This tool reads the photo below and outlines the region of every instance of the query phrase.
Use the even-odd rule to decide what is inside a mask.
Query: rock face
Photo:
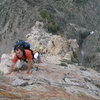
[[[0,89],[1,87],[0,95],[0,99],[3,100],[9,100],[13,99],[17,100],[21,99],[30,100],[68,100],[99,100],[100,98],[100,74],[93,70],[89,69],[85,69],[84,67],[80,66],[73,65],[67,64],[67,66],[63,66],[57,65],[50,63],[50,59],[48,62],[46,62],[39,64],[34,64],[33,68],[31,69],[32,73],[29,75],[25,75],[25,71],[20,71],[20,73],[16,72],[14,72],[10,75],[0,75]],[[38,67],[38,70],[35,70],[34,67]],[[17,85],[17,89],[16,87]]]
[[[51,39],[48,44],[48,52],[52,55],[61,55],[61,54],[65,55],[67,51],[68,47],[67,48],[68,45],[66,40],[60,36],[58,35],[59,36],[55,35],[51,37]]]
[[[16,41],[19,39],[24,39],[25,41],[25,34],[27,34],[29,30],[28,30],[32,25],[35,21],[34,20],[35,14],[35,10],[34,7],[29,6],[24,0],[17,1],[15,0],[8,0],[10,1],[5,0],[4,1],[0,1],[0,21],[1,19],[0,26],[0,56],[3,53],[10,53],[14,44],[15,44],[15,40]],[[34,13],[32,13],[33,11]]]
[[[75,64],[68,64],[67,62],[61,66],[61,59],[62,61],[61,55],[58,54],[54,55],[50,55],[46,54],[42,56],[42,63],[37,64],[33,64],[30,75],[26,75],[26,70],[19,70],[19,72],[15,71],[12,74],[8,75],[1,73],[0,78],[0,89],[1,87],[0,95],[0,99],[3,100],[9,100],[13,99],[18,100],[20,99],[25,100],[67,100],[99,100],[100,96],[100,73],[97,72],[91,69],[87,69],[82,66],[78,66],[75,62]],[[10,67],[12,57],[11,54],[3,54],[1,59],[0,70],[5,73],[9,70],[9,65]],[[73,50],[77,50],[78,45],[77,44],[76,40],[69,40],[69,49],[73,48]],[[59,40],[62,42],[61,40],[62,38],[59,36],[53,36],[57,38],[59,38],[55,41]],[[53,42],[58,46],[56,47],[60,47],[55,43],[57,42]],[[62,46],[62,43],[61,44],[60,46]],[[69,54],[69,51],[65,51],[68,52]],[[52,39],[55,40],[55,39],[56,38]],[[3,71],[2,69],[3,67]]]
[[[32,28],[31,32],[30,33],[26,35],[27,40],[25,40],[31,44],[31,48],[33,49],[40,48],[38,47],[42,46],[46,48],[49,40],[50,40],[50,39],[52,35],[53,34],[47,33],[45,29],[43,29],[44,24],[41,22],[37,21],[33,27]]]
[[[99,48],[100,44],[100,37],[99,32],[94,32],[94,33],[88,36],[84,41],[84,42],[82,46],[81,55],[81,60],[82,64],[86,65],[84,66],[88,66],[92,67],[100,72],[100,67],[99,69],[100,61],[100,53],[99,55],[100,51],[100,46]]]
[[[60,36],[61,35],[53,35],[49,33],[45,32],[47,31],[43,29],[44,24],[41,22],[37,21],[34,26],[33,26],[31,31],[30,33],[26,35],[27,40],[25,40],[31,44],[31,49],[35,50],[42,46],[43,47],[44,47],[46,51],[47,49],[47,51],[49,55],[49,56],[53,56],[52,59],[53,57],[56,61],[57,62],[56,58],[57,59],[61,59],[60,57],[64,57],[63,59],[65,59],[71,62],[73,57],[74,58],[76,59],[77,54],[78,56],[78,52],[77,52],[79,47],[76,39],[70,39],[66,40],[65,38]],[[52,58],[47,56],[49,60],[50,59]]]

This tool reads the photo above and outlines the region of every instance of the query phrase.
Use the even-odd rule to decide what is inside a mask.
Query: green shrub
[[[48,10],[44,9],[41,9],[41,8],[38,10],[40,15],[39,20],[44,22],[44,29],[45,27],[48,31],[49,32],[54,34],[58,32],[60,29],[60,27],[54,18],[52,14],[52,12],[51,14]]]
[[[49,16],[48,12],[46,11],[48,10],[42,9],[40,11],[40,15],[44,20],[46,17],[46,20]]]
[[[50,32],[54,34],[56,33],[60,30],[60,26],[56,23],[53,23],[51,22],[52,23],[48,23],[47,28],[49,33]]]
[[[97,50],[95,51],[100,52],[100,47],[97,47]]]

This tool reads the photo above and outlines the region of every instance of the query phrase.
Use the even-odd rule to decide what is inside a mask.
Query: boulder
[[[48,41],[49,41],[52,34],[50,33],[48,33],[44,30],[46,29],[43,29],[44,24],[41,22],[37,21],[33,27],[32,28],[31,32],[30,33],[26,35],[27,40],[25,40],[31,44],[31,48],[34,49],[41,47],[39,46],[47,47]]]
[[[78,62],[78,58],[77,57],[78,53],[77,53],[79,46],[76,39],[69,39],[68,42],[68,51],[65,55],[63,59],[65,59],[69,62],[73,62],[71,61],[75,62]]]
[[[0,71],[4,73],[7,73],[9,70],[9,66],[10,66],[12,62],[11,61],[13,55],[11,54],[2,54],[1,58],[0,67]]]
[[[50,40],[48,44],[48,52],[52,55],[63,55],[64,56],[67,52],[68,48],[68,44],[66,40],[62,37],[58,35],[53,35]]]

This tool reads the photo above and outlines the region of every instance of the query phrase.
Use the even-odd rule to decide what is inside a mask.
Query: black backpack
[[[14,46],[14,50],[15,50],[19,47],[25,49],[30,49],[30,44],[29,43],[22,40],[20,40],[16,41],[16,44]]]

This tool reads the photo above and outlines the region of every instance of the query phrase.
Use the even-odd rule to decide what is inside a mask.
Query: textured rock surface
[[[67,64],[67,66],[61,66],[54,63],[53,65],[52,61],[52,57],[51,60],[45,58],[45,61],[42,63],[38,64],[34,64],[33,68],[31,69],[31,73],[30,75],[26,75],[25,72],[27,71],[14,72],[10,75],[0,75],[0,90],[1,88],[0,94],[1,100],[9,100],[13,99],[17,100],[19,99],[32,100],[36,99],[34,100],[99,100],[100,96],[100,73],[98,73],[95,71],[91,69],[86,69],[82,66],[73,65],[71,64]],[[35,70],[35,67],[38,67],[38,70]]]
[[[10,66],[12,62],[11,63],[12,55],[13,54],[4,54],[1,56],[0,67],[0,71],[4,73],[7,73],[9,70],[8,66],[9,68]]]
[[[19,72],[16,71],[9,75],[6,75],[2,73],[0,75],[0,99],[3,100],[9,100],[13,99],[18,100],[18,99],[27,100],[34,100],[32,99],[39,100],[99,100],[100,96],[100,73],[98,73],[95,71],[91,69],[87,69],[82,66],[78,66],[77,64],[70,64],[66,63],[65,65],[61,66],[61,59],[62,59],[59,55],[53,56],[51,56],[47,54],[45,54],[44,56],[43,54],[42,61],[43,63],[36,64],[36,63],[34,64],[32,70],[31,68],[31,73],[30,75],[26,75],[26,70],[19,70]],[[3,54],[2,56],[1,63],[5,63],[4,64],[3,66],[0,66],[0,70],[5,72],[7,70],[2,70],[2,67],[5,68],[9,69],[8,65],[10,64],[5,62],[7,62],[11,61],[11,55]]]
[[[51,39],[48,44],[48,52],[52,55],[63,55],[61,54],[65,55],[67,51],[68,47],[68,44],[66,40],[65,41],[63,37],[62,39],[62,37],[58,35],[57,37],[57,35],[53,35],[51,38]]]
[[[52,35],[52,34],[46,32],[45,29],[43,29],[44,24],[41,22],[37,21],[33,27],[32,28],[31,32],[30,33],[26,35],[27,40],[25,41],[27,41],[31,44],[31,48],[34,49],[36,49],[40,47],[40,46],[47,47],[48,42],[50,39]]]
[[[92,67],[93,68],[100,72],[100,67],[99,69],[100,61],[100,36],[99,32],[94,32],[94,33],[88,36],[84,41],[83,46],[82,44],[81,57],[80,59],[82,63],[83,64],[86,66]]]

